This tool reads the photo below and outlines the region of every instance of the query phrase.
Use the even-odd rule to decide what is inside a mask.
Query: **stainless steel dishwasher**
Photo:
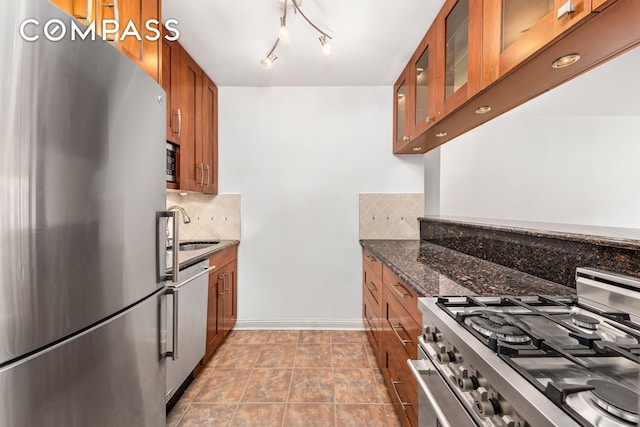
[[[173,297],[173,304],[167,304],[167,332],[170,342],[173,346],[167,359],[166,370],[166,392],[165,403],[169,401],[189,376],[194,368],[205,354],[207,317],[208,281],[208,272],[216,266],[208,266],[210,261],[206,260],[180,271],[181,280],[176,284],[169,285],[166,292]]]

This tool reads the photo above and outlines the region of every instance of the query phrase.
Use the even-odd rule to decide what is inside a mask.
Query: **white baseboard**
[[[360,331],[364,330],[364,326],[363,321],[359,319],[353,320],[334,320],[312,319],[291,319],[287,320],[238,320],[233,329],[240,330],[355,330]]]

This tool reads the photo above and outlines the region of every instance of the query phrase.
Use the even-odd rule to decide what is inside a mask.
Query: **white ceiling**
[[[174,18],[179,20],[180,42],[218,86],[389,86],[395,82],[443,4],[445,0],[304,0],[300,8],[311,21],[332,37],[333,55],[323,56],[317,32],[300,17],[288,9],[287,24],[291,40],[289,44],[280,43],[276,51],[278,58],[269,70],[259,64],[276,40],[282,8],[281,0],[247,0],[243,1],[201,0],[163,0],[163,20]]]

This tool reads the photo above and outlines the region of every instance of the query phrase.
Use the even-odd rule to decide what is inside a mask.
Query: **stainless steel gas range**
[[[638,425],[640,357],[640,279],[588,268],[579,268],[577,272],[577,297],[510,296],[492,297],[444,297],[419,299],[419,306],[423,313],[423,334],[419,339],[419,360],[408,362],[419,383],[419,425],[451,427],[476,426],[532,427],[541,426],[599,426],[606,427]]]

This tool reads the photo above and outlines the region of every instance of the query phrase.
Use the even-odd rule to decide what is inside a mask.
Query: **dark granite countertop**
[[[207,258],[216,253],[240,243],[240,240],[217,240],[221,242],[210,247],[203,249],[187,251],[180,251],[178,255],[179,257],[179,268],[181,270],[197,263]],[[171,257],[171,251],[167,251],[167,257]],[[170,274],[173,269],[169,269],[166,273]]]
[[[574,289],[509,268],[424,241],[414,240],[360,240],[361,245],[368,249],[410,286],[421,296],[450,295],[482,295],[486,296],[505,295],[571,295],[576,293]]]
[[[562,240],[582,242],[598,245],[616,247],[626,249],[640,250],[640,229],[572,224],[561,224],[515,220],[433,215],[419,218],[419,221],[443,223],[464,224],[480,229],[515,232],[534,237],[551,237]]]

